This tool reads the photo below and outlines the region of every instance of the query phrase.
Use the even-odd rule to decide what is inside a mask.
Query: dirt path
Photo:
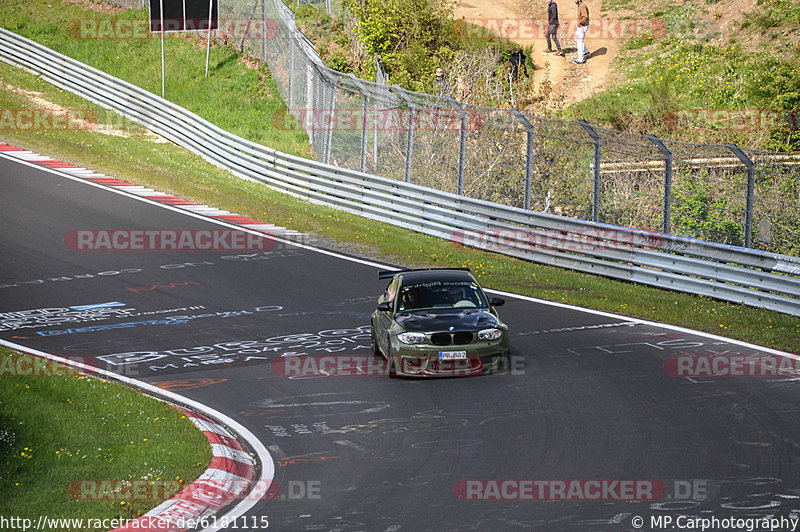
[[[558,108],[587,98],[606,87],[612,80],[612,62],[619,52],[620,40],[615,38],[602,39],[601,20],[602,0],[585,0],[590,11],[590,28],[585,44],[592,53],[581,66],[572,62],[576,57],[576,45],[573,39],[576,27],[577,7],[572,0],[557,0],[561,25],[558,36],[566,57],[542,53],[546,48],[545,31],[547,24],[547,3],[543,0],[459,0],[455,11],[456,17],[497,31],[505,28],[504,34],[511,39],[524,45],[532,45],[534,50],[531,59],[536,68],[534,79],[537,94],[543,95],[544,99],[536,105],[548,108]]]

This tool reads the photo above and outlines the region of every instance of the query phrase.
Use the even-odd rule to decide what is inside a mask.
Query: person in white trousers
[[[575,0],[575,2],[578,7],[578,26],[574,37],[577,47],[577,59],[573,61],[577,64],[583,64],[585,61],[585,56],[591,54],[585,44],[585,36],[588,30],[589,24],[589,13],[588,6],[581,0]]]

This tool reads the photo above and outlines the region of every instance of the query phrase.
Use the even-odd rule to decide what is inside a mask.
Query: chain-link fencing
[[[225,24],[227,19],[254,20],[242,36],[218,36],[267,64],[290,113],[309,136],[316,160],[487,201],[548,213],[791,255],[800,256],[800,154],[767,153],[725,145],[689,144],[595,127],[583,121],[547,119],[508,109],[489,108],[458,102],[446,95],[429,95],[412,92],[387,83],[380,70],[375,83],[327,68],[312,44],[295,25],[293,10],[279,0],[221,0],[220,27],[243,27]],[[300,0],[332,13],[342,9],[336,0]]]

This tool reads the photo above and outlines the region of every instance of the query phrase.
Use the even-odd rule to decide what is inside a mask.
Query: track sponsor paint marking
[[[156,372],[161,370],[187,368],[213,364],[243,364],[255,362],[265,363],[278,356],[286,357],[325,353],[358,351],[369,350],[370,329],[368,325],[355,328],[328,329],[312,333],[298,333],[276,336],[264,339],[227,341],[213,344],[157,351],[134,351],[99,355],[97,359],[113,366],[120,367],[146,363],[149,371]],[[269,308],[268,310],[277,311],[283,307]],[[267,309],[267,307],[257,307],[257,309]]]

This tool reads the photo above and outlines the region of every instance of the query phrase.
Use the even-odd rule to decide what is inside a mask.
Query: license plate
[[[443,351],[439,353],[439,360],[467,360],[467,351],[449,351],[447,352]]]

